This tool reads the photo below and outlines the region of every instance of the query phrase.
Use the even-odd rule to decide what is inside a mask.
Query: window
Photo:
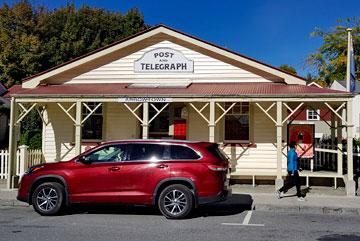
[[[85,160],[93,162],[101,162],[99,163],[106,162],[118,162],[125,161],[126,159],[126,151],[125,146],[127,145],[114,145],[112,146],[107,146],[97,150],[85,156]]]
[[[228,141],[249,141],[249,103],[247,102],[242,102],[235,105],[234,105],[232,109],[225,115],[225,140]],[[229,108],[232,104],[233,103],[225,103],[225,109]]]
[[[103,110],[101,105],[85,122],[83,125],[82,130],[82,139],[87,140],[102,140],[102,136],[103,116]],[[91,112],[87,107],[83,105],[82,110],[82,119],[86,118],[89,114]],[[91,110],[92,110],[100,103],[94,102],[89,102],[91,103],[86,103]]]
[[[187,147],[178,145],[170,145],[170,159],[179,160],[195,160],[200,158],[200,156],[193,150]]]
[[[169,106],[168,106],[152,121],[149,127],[149,134],[150,138],[155,138],[168,137],[169,133]],[[157,113],[155,109],[153,107],[149,107],[149,119],[153,118]],[[157,109],[161,109],[162,108],[164,104],[162,103],[154,103],[154,105]]]
[[[315,110],[309,109],[307,111],[307,120],[320,120],[320,111],[319,109]]]
[[[164,145],[154,144],[142,144],[138,143],[140,144],[130,144],[129,147],[129,153],[130,151],[129,160],[131,161],[150,160],[161,160],[163,159],[164,149]]]

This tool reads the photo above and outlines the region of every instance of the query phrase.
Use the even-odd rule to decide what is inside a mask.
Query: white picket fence
[[[338,158],[337,157],[338,153],[337,146],[331,146],[331,144],[317,144],[315,147],[315,154],[314,159],[308,160],[301,160],[300,163],[301,167],[305,170],[316,171],[320,171],[320,170],[337,172],[337,162]],[[355,173],[360,173],[360,148],[354,146],[353,151],[353,168]],[[343,147],[343,172],[347,173],[347,159],[346,144]]]
[[[28,146],[20,146],[16,153],[16,175],[20,176],[31,166],[45,162],[41,150],[28,150]],[[7,150],[0,150],[0,179],[7,179],[8,175],[9,155],[9,151]]]

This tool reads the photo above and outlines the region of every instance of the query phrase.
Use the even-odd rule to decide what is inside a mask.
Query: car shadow
[[[193,217],[199,217],[220,216],[228,216],[238,214],[243,212],[247,210],[251,210],[252,208],[253,200],[250,194],[233,194],[232,196],[228,198],[228,200],[221,202],[203,205],[200,205],[193,213]]]
[[[65,215],[88,214],[102,214],[117,215],[121,214],[126,215],[151,215],[160,216],[162,215],[159,210],[155,207],[149,206],[131,205],[109,204],[75,204],[63,211],[61,215]],[[253,200],[251,196],[247,194],[234,194],[225,201],[209,204],[200,205],[193,213],[190,218],[204,217],[215,216],[224,216],[235,215],[247,210],[251,210],[252,206]]]

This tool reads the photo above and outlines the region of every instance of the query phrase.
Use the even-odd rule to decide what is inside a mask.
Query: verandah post
[[[282,101],[277,101],[276,104],[277,108],[276,109],[277,116],[276,121],[276,136],[277,156],[277,175],[275,183],[275,186],[276,190],[283,186],[284,182],[282,178],[282,130],[283,126],[282,121]]]
[[[210,101],[210,106],[209,123],[209,142],[215,142],[215,101]]]
[[[81,148],[82,126],[81,121],[82,123],[82,103],[81,101],[77,101],[76,104],[76,109],[75,134],[75,154],[77,155],[81,154]]]
[[[148,137],[149,119],[149,104],[148,102],[144,102],[143,105],[143,115],[142,132],[142,139],[148,139],[149,135]]]
[[[346,187],[347,195],[350,196],[355,196],[356,192],[355,188],[355,184],[353,172],[353,122],[352,118],[353,118],[352,114],[353,114],[352,110],[353,106],[352,100],[348,100],[347,103],[346,107],[347,115],[347,127],[346,125],[347,133],[347,180]]]
[[[15,187],[15,182],[14,178],[16,174],[16,158],[17,144],[16,135],[17,131],[17,127],[15,123],[17,118],[18,112],[17,104],[16,104],[14,96],[13,98],[12,96],[11,101],[10,117],[9,136],[9,153],[8,168],[7,185],[7,189],[11,189]]]

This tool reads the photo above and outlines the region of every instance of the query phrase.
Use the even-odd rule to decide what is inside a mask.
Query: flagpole
[[[350,71],[351,65],[350,66],[351,56],[350,52],[351,50],[351,33],[352,29],[350,28],[346,28],[348,40],[347,57],[347,61],[346,78],[346,89],[349,93],[350,91],[351,79],[350,75]]]

